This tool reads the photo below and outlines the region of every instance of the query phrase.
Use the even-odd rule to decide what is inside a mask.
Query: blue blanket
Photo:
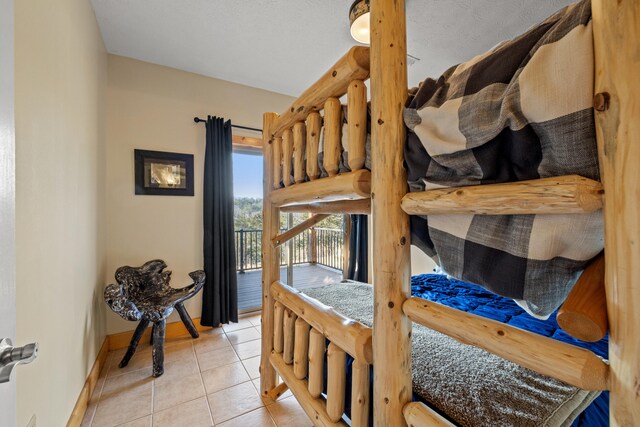
[[[446,277],[442,275],[427,274],[412,277],[412,295],[491,319],[577,346],[589,349],[599,356],[607,358],[608,354],[608,336],[596,343],[586,343],[573,338],[560,329],[556,321],[556,313],[552,314],[548,320],[544,321],[534,318],[528,314],[512,300],[491,293],[478,286]],[[609,392],[603,392],[573,423],[573,427],[603,427],[609,425]]]

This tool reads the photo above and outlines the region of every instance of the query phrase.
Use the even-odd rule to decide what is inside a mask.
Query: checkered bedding
[[[405,155],[410,191],[515,181],[574,174],[598,180],[599,175],[592,106],[594,70],[590,0],[584,0],[562,10],[516,39],[502,43],[490,51],[467,62],[451,68],[436,80],[428,79],[411,92],[404,115],[408,131]],[[435,260],[446,273],[458,279],[478,284],[498,294],[514,299],[530,313],[542,317],[548,316],[563,302],[588,261],[603,249],[603,220],[599,212],[575,215],[434,215],[411,218],[412,242]]]

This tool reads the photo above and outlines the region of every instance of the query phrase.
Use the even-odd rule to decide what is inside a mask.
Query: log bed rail
[[[403,309],[406,315],[413,321],[454,338],[463,343],[478,347],[522,366],[586,390],[608,390],[609,378],[609,365],[591,351],[530,332],[489,319],[416,297],[411,297],[404,302]]]
[[[367,90],[365,82],[369,77],[369,47],[356,46],[352,48],[325,74],[296,100],[289,109],[275,119],[269,131],[269,142],[273,147],[272,165],[273,175],[270,181],[274,190],[271,195],[272,203],[278,206],[345,200],[369,199],[371,175],[365,168],[365,147],[367,136]],[[339,174],[339,169],[343,140],[347,140],[348,166],[351,172]],[[347,135],[343,139],[343,111],[339,98],[347,94]],[[321,179],[318,161],[318,152],[323,131],[323,166],[328,176]]]
[[[596,74],[596,127],[602,184],[576,175],[508,184],[435,190],[408,194],[402,165],[404,136],[402,110],[407,94],[405,1],[371,0],[371,48],[354,47],[281,115],[265,113],[263,129],[264,167],[263,300],[262,325],[261,394],[277,397],[287,385],[316,425],[344,425],[345,354],[354,356],[352,426],[367,425],[369,404],[373,407],[375,426],[452,425],[426,405],[411,401],[411,330],[413,321],[482,348],[521,365],[585,389],[611,390],[610,425],[637,425],[640,421],[640,364],[636,363],[640,347],[640,311],[634,308],[640,300],[640,269],[636,260],[640,257],[640,217],[638,211],[640,148],[640,88],[635,77],[640,70],[639,46],[640,34],[640,0],[612,2],[592,0]],[[610,362],[606,362],[587,350],[561,343],[473,315],[410,296],[409,214],[455,213],[494,214],[584,213],[604,209],[606,267],[604,254],[587,267],[558,316],[558,322],[572,335],[584,340],[599,340],[610,329]],[[279,235],[279,214],[285,212],[306,212],[322,215],[332,213],[372,213],[373,221],[374,328],[365,327],[279,282],[279,246],[287,234]],[[346,94],[348,106],[348,143],[350,173],[338,172],[342,126],[342,109],[338,99]],[[367,109],[365,80],[371,78],[371,172],[364,168]],[[321,130],[324,134],[323,166],[328,176],[321,179],[317,158]],[[374,361],[385,369],[375,369],[373,395],[369,396],[369,370]],[[326,354],[328,391],[325,399],[322,381]],[[276,384],[277,374],[283,378],[285,384]]]
[[[347,374],[346,369],[346,354],[351,355],[354,359],[352,366],[351,403],[351,423],[353,427],[367,426],[369,418],[370,367],[372,363],[372,332],[371,328],[346,318],[331,308],[279,282],[274,282],[271,286],[271,291],[274,298],[274,322],[273,351],[268,359],[292,391],[307,414],[319,426],[347,425],[343,420]],[[326,400],[322,395],[324,390],[325,354],[326,360],[327,383]]]

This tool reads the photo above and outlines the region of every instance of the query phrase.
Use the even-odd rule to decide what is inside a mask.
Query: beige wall
[[[85,0],[63,0],[51,1],[21,0],[15,2],[16,165],[17,313],[17,342],[23,344],[34,341],[40,343],[40,354],[35,362],[19,369],[17,374],[18,426],[26,426],[32,415],[36,413],[38,426],[65,426],[105,336],[105,316],[101,296],[104,275],[102,227],[103,204],[104,108],[106,97],[106,54],[90,2]]]
[[[423,252],[415,246],[411,246],[411,275],[418,275],[422,274],[433,273],[434,268],[436,267],[436,263],[429,257]]]
[[[116,268],[123,265],[139,265],[153,258],[165,259],[173,273],[172,286],[182,286],[189,283],[188,272],[202,268],[202,185],[205,125],[193,123],[193,116],[205,117],[209,114],[230,118],[236,124],[261,128],[263,111],[283,111],[292,102],[293,98],[266,91],[109,54],[108,69],[107,146],[106,213],[107,223],[107,258],[106,283],[114,283],[113,274]],[[134,148],[195,154],[195,197],[134,196]],[[134,325],[109,312],[107,316],[107,332],[112,333],[133,329]],[[186,304],[190,314],[199,318],[201,310],[201,293]],[[179,320],[175,314],[168,321]],[[256,182],[256,186],[261,187],[262,182]]]

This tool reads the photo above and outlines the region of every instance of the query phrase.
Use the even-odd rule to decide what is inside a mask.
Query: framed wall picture
[[[194,158],[192,154],[187,154],[167,152],[143,150],[135,149],[134,153],[135,159],[135,195],[142,195],[194,196]]]

